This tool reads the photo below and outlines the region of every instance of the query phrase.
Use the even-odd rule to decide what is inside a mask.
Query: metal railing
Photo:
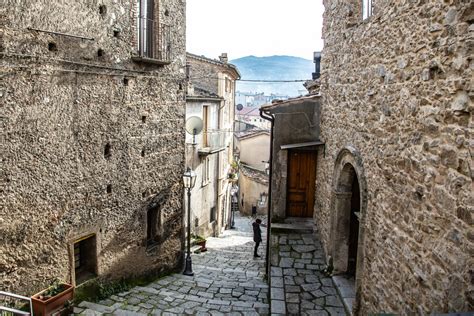
[[[7,315],[11,312],[11,315],[33,315],[32,309],[33,310],[31,298],[3,291],[0,291],[0,315]],[[28,301],[29,307],[29,311],[26,311],[20,310],[14,307],[10,307],[15,306],[14,302],[19,300],[22,301]],[[6,305],[11,305],[11,306],[4,306]]]
[[[160,61],[169,62],[171,58],[171,36],[170,27],[167,25],[162,23],[158,23],[152,19],[144,17],[138,17],[139,52],[139,56],[145,58],[155,59]]]
[[[205,147],[209,147],[212,149],[224,148],[225,147],[229,144],[230,137],[231,135],[230,131],[224,130],[209,130],[203,132],[203,146]]]

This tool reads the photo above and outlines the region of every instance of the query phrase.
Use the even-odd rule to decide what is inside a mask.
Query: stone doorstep
[[[312,225],[304,225],[299,223],[295,224],[279,223],[272,223],[271,226],[271,233],[274,234],[292,234],[290,233],[297,234],[312,234],[314,231],[314,224]]]
[[[352,310],[355,299],[355,284],[348,280],[344,276],[338,275],[334,275],[331,279],[337,292],[343,303],[344,308],[348,315],[353,315]]]

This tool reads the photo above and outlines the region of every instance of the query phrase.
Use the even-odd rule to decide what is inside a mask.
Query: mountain
[[[254,80],[258,79],[267,80],[306,80],[310,79],[314,70],[314,65],[311,60],[290,56],[274,56],[264,57],[249,56],[229,61],[238,68],[242,76],[241,80]],[[307,93],[301,82],[283,83],[249,82],[237,81],[237,91],[244,92],[263,92],[267,95],[274,94],[280,95],[297,96]]]

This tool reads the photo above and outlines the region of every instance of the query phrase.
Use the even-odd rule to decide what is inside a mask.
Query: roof
[[[218,96],[218,95],[202,88],[196,87],[194,87],[194,93],[191,95],[187,95],[186,98],[188,100],[208,100],[219,101],[223,100],[223,98]]]
[[[244,107],[242,110],[238,111],[237,109],[236,114],[237,115],[241,115],[256,116],[260,116],[259,111],[260,108],[258,107]]]
[[[187,58],[190,58],[205,62],[216,65],[220,66],[229,70],[234,73],[235,79],[237,80],[241,79],[241,75],[239,71],[235,65],[215,59],[213,59],[206,57],[202,55],[201,56],[197,55],[187,52],[186,55]]]
[[[261,135],[270,135],[270,133],[269,131],[264,129],[263,129],[254,128],[243,131],[234,133],[235,136],[240,139],[249,138]]]
[[[268,185],[269,181],[269,179],[268,175],[264,172],[253,168],[242,163],[240,163],[239,168],[239,169],[244,176],[251,178],[255,181],[265,185]]]
[[[282,100],[274,101],[270,104],[262,105],[261,110],[262,108],[262,111],[270,110],[281,106],[290,105],[300,103],[303,101],[316,100],[321,98],[321,96],[319,95],[307,95],[309,96],[305,96],[294,98],[293,98],[286,100]]]

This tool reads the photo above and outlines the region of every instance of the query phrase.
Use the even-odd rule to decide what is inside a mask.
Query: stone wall
[[[50,279],[57,278],[74,283],[74,268],[73,245],[76,240],[90,234],[96,234],[97,268],[95,272],[101,278],[118,278],[163,271],[180,265],[182,251],[182,178],[184,159],[185,12],[184,0],[157,1],[156,18],[171,28],[171,57],[168,65],[133,62],[130,57],[137,56],[136,11],[134,1],[7,1],[2,5],[1,46],[1,70],[0,97],[2,153],[0,213],[0,276],[2,289],[28,295],[48,285]],[[152,249],[146,247],[147,227],[147,210],[158,206],[159,244]],[[29,30],[29,28],[65,33],[82,37],[86,39]]]
[[[473,66],[473,17],[472,1],[375,1],[375,14],[362,22],[359,1],[325,0],[324,27],[323,35],[325,42],[322,61],[321,91],[323,99],[323,112],[321,120],[321,137],[326,143],[326,154],[319,153],[315,213],[326,252],[331,254],[331,222],[334,212],[338,179],[333,178],[340,173],[337,159],[344,148],[350,148],[352,159],[360,162],[359,168],[355,167],[358,179],[366,183],[366,193],[361,189],[361,199],[368,203],[362,213],[359,247],[362,265],[358,264],[358,314],[363,315],[373,312],[393,312],[401,314],[474,310],[473,266],[474,234],[472,221],[474,208],[472,154],[474,149],[472,72]]]

